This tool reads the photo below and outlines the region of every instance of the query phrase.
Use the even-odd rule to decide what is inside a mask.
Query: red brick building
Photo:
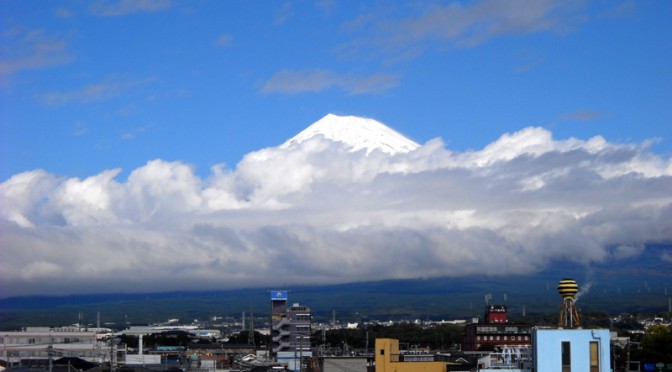
[[[513,324],[508,322],[506,305],[486,305],[484,322],[467,324],[464,330],[462,345],[462,351],[482,351],[493,350],[497,347],[514,346],[522,346],[531,345],[531,338],[532,326],[528,324]]]

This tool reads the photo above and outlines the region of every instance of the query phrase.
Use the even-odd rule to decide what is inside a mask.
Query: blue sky
[[[17,1],[0,1],[0,277],[0,296],[209,289],[327,283],[436,276],[531,274],[564,259],[589,265],[626,260],[642,253],[650,243],[672,247],[672,45],[671,2],[656,1],[471,1],[463,2],[259,1],[178,1],[162,0]],[[329,119],[357,127],[360,120],[346,115],[372,118],[398,131],[421,145],[409,152],[358,151],[346,143],[320,135],[289,146],[278,146],[331,112]],[[672,252],[663,248],[660,261],[672,265]]]
[[[279,144],[329,112],[374,117],[421,143],[441,136],[453,150],[479,149],[503,134],[529,126],[549,127],[557,138],[603,136],[620,144],[658,138],[654,151],[670,154],[672,107],[672,29],[667,18],[672,10],[667,2],[434,2],[221,2],[215,1],[175,2],[167,1],[124,1],[64,2],[2,1],[1,106],[2,158],[0,180],[21,172],[41,168],[59,175],[85,177],[106,169],[121,167],[126,173],[152,159],[181,160],[196,166],[198,173],[207,174],[212,165],[224,162],[231,168],[249,151]]]

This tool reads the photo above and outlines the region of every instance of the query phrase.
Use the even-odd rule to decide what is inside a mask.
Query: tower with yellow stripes
[[[559,320],[559,327],[566,328],[580,328],[580,318],[575,304],[574,299],[579,290],[579,286],[575,280],[566,278],[559,281],[557,289],[563,300],[562,308]]]

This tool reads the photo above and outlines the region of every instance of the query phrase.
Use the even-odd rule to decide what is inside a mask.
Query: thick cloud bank
[[[672,161],[651,153],[645,145],[611,144],[602,138],[555,140],[546,129],[528,128],[512,134],[506,134],[480,151],[452,152],[437,138],[413,151],[392,155],[377,151],[351,151],[342,144],[319,136],[287,148],[268,148],[246,155],[234,170],[214,166],[208,179],[200,179],[188,164],[155,160],[131,172],[126,181],[118,180],[119,169],[107,170],[85,179],[65,178],[40,170],[17,174],[0,185],[0,271],[1,295],[204,289],[344,282],[379,279],[478,274],[499,275],[536,272],[555,260],[567,259],[583,263],[615,261],[638,255],[648,243],[672,243]]]

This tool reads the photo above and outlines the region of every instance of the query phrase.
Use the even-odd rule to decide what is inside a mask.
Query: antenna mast
[[[248,339],[248,343],[256,346],[254,338],[254,324],[253,307],[251,307],[250,312],[250,323]]]

